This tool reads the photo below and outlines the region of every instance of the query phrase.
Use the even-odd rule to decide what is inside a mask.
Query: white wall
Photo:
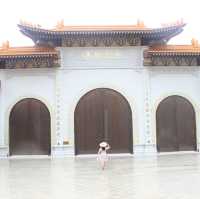
[[[143,47],[81,47],[83,48],[78,47],[75,47],[71,48],[60,48],[61,54],[61,63],[62,67],[68,68],[88,68],[92,69],[97,68],[126,68],[141,67],[143,63]]]
[[[64,140],[68,140],[73,146],[74,140],[74,111],[77,104],[81,97],[89,91],[96,88],[110,88],[115,90],[122,94],[128,101],[132,109],[133,121],[133,133],[134,143],[142,143],[142,133],[140,134],[138,133],[143,131],[143,116],[144,112],[143,108],[144,96],[144,81],[142,73],[133,70],[103,69],[99,69],[97,70],[63,70],[61,76],[63,84],[62,83],[60,87],[61,91],[60,100],[62,109],[60,113],[60,126],[61,132]]]
[[[37,69],[18,69],[14,70],[5,70],[3,73],[4,79],[2,83],[2,91],[1,96],[4,100],[1,105],[1,109],[3,114],[4,134],[5,135],[3,141],[5,145],[8,145],[9,123],[9,118],[10,112],[13,107],[16,103],[22,99],[27,98],[35,98],[41,100],[48,108],[52,117],[51,123],[52,133],[52,142],[55,142],[55,136],[53,133],[55,132],[54,127],[54,119],[55,89],[55,72],[51,70]]]
[[[5,80],[4,76],[5,78],[4,70],[0,70],[0,82],[1,80],[0,87],[0,146],[3,146],[4,145],[5,131],[4,116],[4,104],[5,98],[4,94],[5,88]]]
[[[81,48],[77,47],[75,48],[59,48],[61,55],[61,67],[57,77],[59,76],[57,83],[57,89],[59,90],[57,99],[59,102],[59,107],[63,107],[59,111],[58,117],[59,119],[57,127],[61,136],[61,143],[64,141],[68,141],[73,147],[74,141],[74,111],[77,104],[81,97],[89,91],[96,88],[108,88],[116,90],[126,98],[131,106],[133,119],[133,134],[134,144],[144,144],[145,140],[143,135],[144,129],[144,105],[145,79],[144,71],[142,70],[143,58],[143,47],[85,47]]]
[[[197,67],[171,67],[167,68],[161,67],[155,67],[150,69],[150,75],[151,97],[151,105],[152,109],[151,118],[152,127],[151,131],[152,131],[153,142],[156,143],[156,110],[160,102],[165,98],[171,95],[179,95],[186,98],[193,105],[196,115],[196,121],[197,139],[199,144],[200,134],[200,127],[199,123],[200,115],[200,91],[200,77],[199,68]]]
[[[90,90],[98,88],[108,88],[116,90],[126,98],[130,105],[132,110],[133,130],[133,138],[134,146],[140,146],[142,151],[149,150],[148,146],[156,143],[156,131],[155,114],[157,106],[161,100],[170,95],[180,95],[187,98],[193,105],[196,112],[197,132],[198,140],[200,137],[200,128],[199,123],[200,113],[199,109],[200,93],[200,71],[198,67],[143,67],[142,62],[143,48],[139,47],[103,48],[104,47],[90,48],[59,48],[61,52],[61,67],[58,69],[27,69],[5,70],[0,70],[0,78],[1,82],[0,95],[0,146],[8,145],[8,136],[9,128],[8,124],[10,109],[20,100],[27,97],[32,97],[40,100],[46,104],[50,111],[51,119],[52,145],[57,145],[58,143],[62,146],[63,141],[70,141],[67,147],[71,148],[70,154],[73,154],[74,148],[74,110],[80,98]]]

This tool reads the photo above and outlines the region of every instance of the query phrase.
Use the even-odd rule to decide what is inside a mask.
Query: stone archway
[[[166,98],[160,103],[157,109],[156,116],[157,138],[157,148],[158,152],[181,151],[193,151],[197,150],[196,137],[196,131],[195,112],[193,107],[191,103],[186,99],[180,96],[174,95]]]
[[[103,88],[99,88],[91,91],[85,94],[79,101],[76,107],[74,116],[75,138],[75,154],[90,154],[97,153],[98,145],[101,141],[106,140],[111,146],[111,153],[133,153],[132,125],[132,115],[130,106],[126,99],[122,95],[116,91],[111,89]]]
[[[50,155],[51,151],[51,144],[50,121],[50,114],[48,109],[45,104],[44,104],[39,100],[31,98],[25,98],[17,103],[12,109],[10,114],[9,121],[9,151],[10,155]]]

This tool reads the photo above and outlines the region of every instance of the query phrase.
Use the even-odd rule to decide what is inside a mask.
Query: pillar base
[[[150,146],[150,144],[148,145],[135,145],[134,148],[134,156],[156,156],[157,154],[157,152],[156,145],[152,144]]]
[[[70,145],[54,145],[52,148],[52,157],[61,157],[72,156],[76,155],[74,153],[74,147]]]
[[[7,146],[0,146],[0,158],[7,158],[9,154],[9,150]]]

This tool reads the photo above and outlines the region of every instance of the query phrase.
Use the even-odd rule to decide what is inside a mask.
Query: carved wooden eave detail
[[[82,47],[87,46],[139,46],[144,46],[153,45],[154,43],[161,44],[165,43],[171,38],[183,31],[184,23],[179,23],[159,28],[147,28],[141,22],[136,25],[130,26],[64,26],[63,22],[58,24],[57,29],[44,29],[39,26],[35,26],[27,24],[19,24],[18,26],[21,32],[25,35],[33,40],[35,44],[43,46],[62,46],[67,47],[78,46]]]
[[[199,46],[197,41],[192,40],[192,45],[170,45],[154,46],[144,51],[144,61],[143,65],[146,66],[200,66],[200,46]]]
[[[7,69],[26,68],[50,68],[59,67],[59,54],[56,50],[47,48],[29,47],[24,47],[6,48],[2,47],[1,49],[0,47],[0,69]]]
[[[152,56],[144,59],[143,65],[146,66],[200,66],[200,56],[190,55],[189,56],[187,55],[181,56],[183,55],[164,55],[160,56]]]

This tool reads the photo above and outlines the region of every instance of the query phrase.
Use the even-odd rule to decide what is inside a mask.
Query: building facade
[[[146,28],[141,21],[133,26],[65,26],[62,21],[55,29],[49,30],[25,23],[18,24],[20,31],[34,41],[35,47],[10,47],[8,42],[5,42],[0,50],[0,79],[1,83],[0,94],[0,156],[27,155],[45,155],[60,156],[90,154],[97,153],[98,143],[105,140],[111,144],[111,153],[121,153],[137,155],[155,155],[161,152],[190,151],[199,151],[200,127],[199,123],[200,117],[200,47],[194,38],[191,45],[167,45],[168,41],[183,30],[185,24],[181,22],[156,29]]]

